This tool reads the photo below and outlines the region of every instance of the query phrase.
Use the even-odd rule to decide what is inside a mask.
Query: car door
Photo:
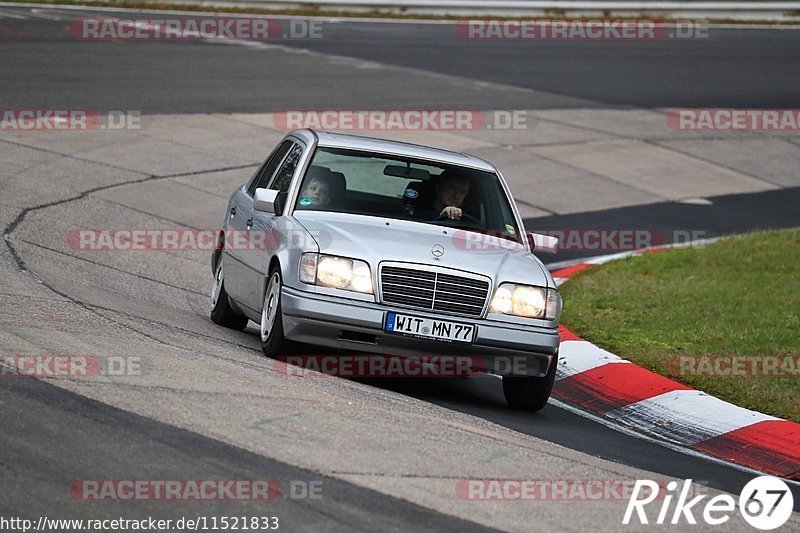
[[[248,234],[247,242],[249,247],[241,253],[242,261],[239,282],[241,286],[243,303],[252,309],[257,311],[261,310],[264,284],[268,272],[270,259],[276,247],[277,239],[273,230],[279,215],[255,211],[251,208],[253,200],[251,195],[249,206],[249,217],[245,222],[245,229]],[[292,139],[291,145],[277,170],[269,180],[267,188],[287,193],[306,148],[299,140]]]
[[[244,272],[248,246],[247,241],[249,231],[248,222],[253,218],[253,198],[255,189],[267,185],[289,151],[295,144],[289,140],[284,140],[269,156],[247,184],[236,191],[232,197],[229,207],[227,230],[227,242],[225,251],[228,258],[225,263],[225,279],[226,289],[233,299],[247,306],[247,286],[242,280],[247,277]]]

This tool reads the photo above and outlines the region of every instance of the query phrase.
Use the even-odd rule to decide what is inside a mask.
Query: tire
[[[266,356],[273,358],[296,353],[300,345],[285,338],[284,333],[282,316],[281,297],[282,280],[280,266],[276,264],[271,271],[268,279],[261,316],[260,334],[262,350]]]
[[[230,305],[229,298],[224,286],[223,259],[221,255],[215,270],[211,293],[211,311],[210,315],[213,322],[219,325],[236,330],[244,330],[248,323],[248,318],[235,312]]]
[[[542,377],[518,376],[503,376],[502,380],[504,397],[511,408],[534,412],[541,410],[548,402],[554,384],[558,359],[557,354],[553,359],[546,375]]]

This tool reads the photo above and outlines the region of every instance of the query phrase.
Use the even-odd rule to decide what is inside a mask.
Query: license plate
[[[470,343],[474,340],[475,325],[418,317],[390,312],[386,316],[385,328],[387,332],[437,340],[447,342],[455,342]]]

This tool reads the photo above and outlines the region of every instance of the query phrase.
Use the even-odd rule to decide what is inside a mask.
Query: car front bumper
[[[381,304],[315,294],[283,286],[281,300],[284,334],[288,339],[309,344],[345,350],[397,356],[470,356],[482,361],[482,368],[493,374],[540,376],[545,375],[559,348],[559,336],[556,329],[510,324],[493,321],[435,314],[422,310],[398,308]],[[451,343],[387,333],[383,330],[386,314],[391,311],[427,318],[474,324],[478,328],[472,344]]]

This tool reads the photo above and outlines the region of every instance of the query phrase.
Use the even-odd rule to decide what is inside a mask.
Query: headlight
[[[327,256],[320,258],[317,267],[317,281],[323,285],[340,289],[343,289],[349,285],[353,276],[353,268],[352,261],[342,258]]]
[[[531,286],[504,283],[497,288],[490,304],[489,313],[505,314],[530,318],[553,320],[558,320],[561,308],[561,299],[557,290]]]
[[[533,318],[541,318],[545,310],[546,300],[546,290],[538,288],[525,286],[516,286],[512,294],[512,314],[522,316]]]
[[[366,262],[359,260],[313,253],[306,253],[301,256],[299,278],[301,282],[369,294],[373,294],[373,288],[370,268]]]
[[[495,313],[510,314],[512,310],[512,292],[507,283],[507,285],[499,287],[496,291],[490,305],[490,312]]]

